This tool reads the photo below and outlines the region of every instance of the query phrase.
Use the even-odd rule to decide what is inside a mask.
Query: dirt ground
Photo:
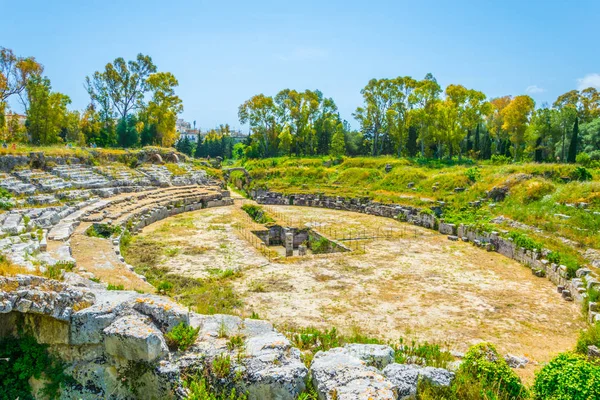
[[[357,250],[352,252],[271,260],[259,253],[236,227],[248,222],[237,201],[234,206],[202,210],[169,218],[145,228],[142,235],[167,241],[175,250],[162,263],[176,273],[197,277],[207,276],[211,269],[237,269],[243,272],[233,285],[243,298],[245,313],[255,312],[277,325],[312,326],[323,328],[337,327],[347,331],[359,329],[362,333],[392,340],[402,337],[445,344],[451,349],[464,352],[470,345],[482,341],[491,341],[504,353],[527,356],[537,362],[545,362],[558,353],[573,348],[583,323],[579,304],[562,300],[552,283],[546,279],[534,277],[529,269],[499,254],[486,252],[467,243],[450,241],[443,235],[389,219],[355,213],[323,209],[287,206],[268,207],[277,218],[299,225],[308,224],[326,235],[349,238],[358,237],[363,239],[343,242]],[[532,373],[532,369],[520,373],[527,379]],[[379,238],[363,240],[371,235]]]

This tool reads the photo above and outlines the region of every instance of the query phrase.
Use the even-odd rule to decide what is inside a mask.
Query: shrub
[[[4,198],[7,199],[12,197],[12,195],[9,191],[4,188],[0,188],[0,198]]]
[[[38,344],[34,337],[25,335],[19,338],[9,337],[0,340],[0,381],[3,389],[0,393],[0,399],[32,399],[31,388],[28,381],[31,377],[38,379],[43,378],[45,382],[41,393],[47,398],[57,398],[60,387],[73,379],[64,373],[64,365],[47,352],[47,345]]]
[[[197,338],[200,328],[194,328],[182,322],[176,326],[169,332],[165,336],[166,341],[168,346],[171,348],[177,349],[181,351],[185,351],[194,344]]]
[[[576,156],[576,163],[579,164],[584,165],[582,166],[587,167],[589,166],[591,162],[591,158],[589,154],[585,153],[581,153]]]
[[[558,356],[545,365],[537,375],[533,387],[534,399],[577,400],[600,399],[600,366],[593,364],[580,355],[569,353],[565,353]]]
[[[477,167],[473,167],[468,169],[465,171],[465,174],[469,180],[470,183],[474,183],[478,181],[481,177],[481,173],[479,169]]]
[[[324,237],[311,236],[310,239],[309,243],[311,251],[315,254],[329,253],[330,249],[330,241]]]
[[[542,248],[542,245],[530,238],[526,235],[519,232],[512,231],[508,233],[508,237],[512,239],[516,246],[524,248],[528,250],[535,250],[540,252]]]
[[[217,378],[221,379],[226,377],[230,374],[231,370],[231,357],[227,354],[222,354],[217,356],[213,359],[212,366],[212,371]]]
[[[492,164],[499,165],[512,163],[510,162],[512,161],[510,157],[503,155],[492,155],[491,160]]]
[[[161,294],[165,294],[169,292],[173,287],[173,285],[171,282],[165,281],[161,281],[157,286],[157,292]]]
[[[459,372],[481,383],[484,388],[492,389],[492,393],[497,393],[497,397],[501,399],[522,399],[527,398],[528,394],[527,390],[523,385],[518,377],[507,364],[503,358],[499,355],[494,346],[488,343],[482,343],[471,347],[465,356],[461,365]]]
[[[588,346],[594,345],[600,347],[600,322],[594,324],[596,325],[589,326],[587,329],[580,331],[579,339],[578,339],[576,347],[576,352],[586,355],[588,350]]]
[[[574,180],[581,181],[588,181],[593,179],[592,175],[585,167],[581,166],[577,166],[570,175],[570,178]]]
[[[238,394],[234,387],[229,391],[218,391],[210,386],[205,378],[199,376],[187,380],[185,384],[188,390],[187,400],[247,400],[247,395],[242,393]]]
[[[118,285],[108,284],[107,289],[112,291],[112,290],[116,291],[120,290],[124,290],[124,285],[120,284]]]

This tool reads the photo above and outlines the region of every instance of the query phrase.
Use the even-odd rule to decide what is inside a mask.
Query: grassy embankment
[[[567,164],[536,164],[532,163],[495,165],[488,162],[466,162],[462,165],[449,165],[438,162],[401,159],[387,157],[365,158],[347,158],[335,166],[325,158],[276,158],[260,160],[249,160],[241,163],[250,173],[253,180],[248,188],[261,187],[288,194],[311,193],[348,197],[367,197],[376,201],[409,205],[425,208],[435,206],[439,200],[447,204],[441,217],[447,222],[473,224],[489,230],[502,228],[489,222],[495,217],[503,216],[535,228],[533,229],[520,228],[503,224],[524,247],[534,248],[545,247],[554,251],[561,262],[568,265],[572,271],[579,265],[587,264],[581,254],[588,248],[600,248],[600,170]],[[505,186],[509,192],[504,200],[487,200],[478,209],[468,204],[486,198],[488,190]],[[239,182],[243,178],[234,173],[231,178]],[[456,192],[454,188],[466,188],[465,192]],[[388,164],[393,168],[388,172],[384,171]],[[573,243],[566,243],[559,238],[569,239]]]

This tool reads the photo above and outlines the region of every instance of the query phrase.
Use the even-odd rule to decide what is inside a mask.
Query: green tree
[[[67,113],[68,113],[67,106],[71,102],[69,97],[63,94],[51,91],[51,85],[49,79],[45,77],[36,76],[31,76],[27,83],[27,100],[29,105],[27,113],[27,120],[26,125],[33,144],[40,145],[54,144],[60,141],[60,134],[62,130],[66,125]]]
[[[331,144],[331,153],[330,151],[331,156],[338,158],[342,157],[346,152],[346,147],[344,131],[342,124],[340,123],[337,128],[333,136]]]
[[[504,121],[502,128],[510,134],[510,139],[514,146],[514,152],[513,156],[515,160],[519,160],[522,153],[522,146],[525,141],[525,132],[532,113],[535,107],[535,103],[532,98],[526,95],[517,96],[502,110]]]
[[[177,141],[176,148],[179,152],[183,153],[189,156],[192,156],[194,152],[194,148],[193,144],[186,135],[182,140],[181,138]]]
[[[138,128],[137,119],[135,115],[130,114],[125,118],[121,119],[118,124],[116,130],[118,139],[118,143],[120,147],[128,148],[137,146],[139,143],[139,135]]]
[[[152,99],[149,102],[146,109],[148,117],[148,122],[155,126],[155,132],[157,136],[154,142],[165,147],[170,147],[177,141],[176,125],[177,115],[183,111],[183,107],[181,99],[175,93],[174,88],[178,86],[178,82],[174,75],[168,72],[159,72],[150,75],[148,78],[148,87],[153,93]]]
[[[15,55],[11,49],[5,48],[0,46],[0,130],[4,127],[6,122],[5,118],[5,114],[7,107],[6,103],[9,97],[16,95],[20,98],[27,111],[27,104],[28,98],[25,94],[29,79],[34,76],[41,76],[43,72],[43,66],[32,57],[22,57]]]
[[[277,142],[279,130],[279,126],[277,122],[278,115],[282,110],[278,110],[272,97],[265,96],[263,93],[255,96],[245,102],[239,107],[238,114],[240,123],[244,124],[249,123],[251,131],[259,146],[261,155],[267,157],[275,155],[278,149]]]
[[[290,130],[289,126],[284,126],[284,127],[279,135],[279,149],[280,155],[287,156],[291,154],[292,141],[293,139]]]

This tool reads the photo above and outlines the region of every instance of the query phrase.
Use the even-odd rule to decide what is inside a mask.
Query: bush
[[[499,165],[506,164],[510,164],[512,160],[511,159],[510,157],[503,155],[493,155],[492,154],[491,159],[492,164]]]
[[[585,330],[580,331],[579,339],[578,339],[576,347],[576,352],[587,355],[588,347],[592,345],[600,347],[600,322],[597,322],[596,324],[589,327]]]
[[[600,366],[593,364],[580,355],[569,353],[564,353],[551,360],[536,376],[535,382],[533,386],[534,399],[575,400],[581,400],[600,399]]]
[[[324,237],[311,236],[310,239],[309,243],[311,251],[315,254],[319,254],[328,253],[330,250],[330,241]]]
[[[589,166],[591,162],[591,158],[589,154],[585,153],[581,153],[576,156],[576,163],[579,164],[584,165],[582,166],[587,167]]]
[[[38,344],[34,337],[25,335],[18,338],[10,337],[0,340],[0,380],[2,387],[0,394],[0,399],[4,400],[23,399],[33,399],[29,382],[32,377],[38,379],[43,378],[45,382],[41,394],[49,398],[57,398],[60,387],[73,379],[64,373],[64,367],[62,363],[47,352],[47,345]]]
[[[120,284],[116,285],[110,284],[107,285],[107,290],[112,291],[119,291],[124,290],[124,285]]]
[[[592,175],[586,168],[581,166],[577,166],[570,175],[570,178],[574,180],[581,181],[587,181],[592,180],[593,176]]]
[[[481,383],[483,388],[496,394],[497,399],[523,399],[528,397],[528,392],[521,382],[519,377],[512,371],[503,358],[499,355],[494,346],[488,343],[482,343],[471,347],[465,356],[458,372]]]
[[[242,393],[238,394],[234,387],[229,391],[219,391],[213,388],[208,384],[206,379],[202,377],[195,377],[187,380],[185,385],[189,392],[186,398],[188,400],[247,400],[248,396]]]
[[[479,169],[477,167],[473,167],[468,169],[465,171],[465,174],[469,180],[470,183],[474,183],[478,181],[481,177],[481,173]]]
[[[516,246],[524,248],[528,250],[535,250],[540,252],[542,248],[542,245],[530,238],[526,235],[519,232],[511,231],[513,232],[509,232],[508,237],[512,239]]]
[[[177,349],[181,351],[185,351],[194,344],[198,336],[199,328],[194,328],[182,322],[176,326],[169,332],[165,336],[167,344],[170,348]]]
[[[167,294],[173,288],[173,284],[171,282],[165,281],[161,281],[157,286],[156,288],[158,293],[161,294]]]
[[[217,356],[213,359],[212,366],[212,371],[215,376],[220,379],[227,377],[231,371],[231,360],[230,355],[222,354]]]

